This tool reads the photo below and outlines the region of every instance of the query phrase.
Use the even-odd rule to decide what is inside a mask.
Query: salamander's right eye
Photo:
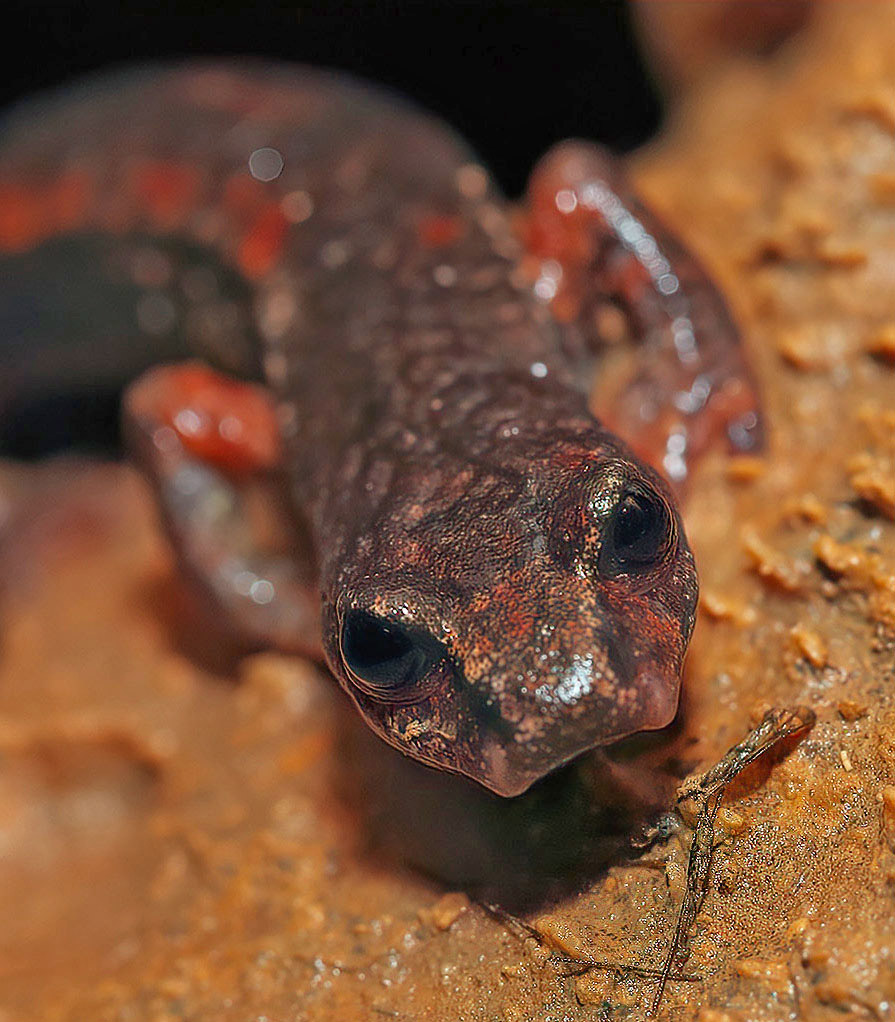
[[[343,662],[353,681],[369,695],[385,699],[397,697],[418,685],[435,665],[446,656],[446,648],[425,630],[398,623],[360,609],[351,609],[344,615],[340,636],[340,650]]]

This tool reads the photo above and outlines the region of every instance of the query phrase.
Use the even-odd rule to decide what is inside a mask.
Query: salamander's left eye
[[[624,492],[611,514],[605,528],[599,556],[600,572],[607,575],[646,571],[664,559],[673,541],[675,532],[674,520],[664,500],[658,495],[641,488],[633,489]]]
[[[400,624],[361,609],[350,609],[342,621],[340,648],[344,665],[354,681],[369,694],[383,698],[393,697],[418,685],[435,665],[446,656],[446,648],[424,630]]]

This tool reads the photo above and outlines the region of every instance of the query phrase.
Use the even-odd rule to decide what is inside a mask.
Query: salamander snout
[[[692,626],[696,595],[696,581],[689,552],[685,548],[654,587],[632,591],[627,581],[615,580],[611,586],[596,587],[586,578],[548,571],[530,579],[510,621],[504,618],[502,646],[472,652],[462,660],[470,705],[477,707],[483,760],[478,779],[502,795],[516,795],[549,772],[595,746],[605,745],[637,732],[658,729],[670,723],[677,710],[682,666]]]
[[[485,671],[470,657],[464,673],[493,695],[508,734],[488,744],[489,786],[503,794],[517,794],[550,770],[594,746],[605,745],[636,732],[664,727],[673,719],[678,705],[681,671],[695,617],[698,588],[695,566],[678,512],[664,483],[652,471],[627,458],[611,457],[561,483],[549,507],[545,556],[531,561],[513,578],[511,609],[492,603],[486,612],[494,616],[486,631],[504,636],[503,645]]]

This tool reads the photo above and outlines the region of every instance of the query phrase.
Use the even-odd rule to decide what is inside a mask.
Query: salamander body
[[[127,435],[155,488],[165,522],[185,566],[232,622],[258,642],[321,653],[372,729],[402,751],[430,765],[468,775],[502,795],[514,795],[582,750],[670,722],[676,710],[681,667],[694,621],[698,581],[671,487],[588,409],[587,382],[599,336],[591,336],[597,300],[628,307],[666,374],[648,374],[650,401],[685,412],[630,423],[678,453],[721,391],[740,395],[723,417],[732,437],[753,436],[759,420],[723,301],[677,245],[670,265],[648,221],[621,205],[641,235],[609,209],[602,156],[579,144],[547,158],[521,226],[467,146],[441,123],[395,97],[331,74],[265,66],[190,65],[99,80],[63,97],[31,104],[6,119],[0,144],[0,264],[6,280],[44,279],[68,279],[102,296],[100,315],[78,329],[104,351],[126,342],[135,361],[149,363],[184,339],[201,363],[153,370],[132,387],[126,402]],[[6,316],[11,391],[45,372],[23,353],[52,332],[62,313],[36,300],[25,316],[6,285],[0,294],[19,316]],[[82,371],[72,352],[92,343],[57,325],[56,370]],[[685,295],[670,282],[690,281],[704,315],[690,317]],[[260,528],[253,507],[268,507],[275,529]]]

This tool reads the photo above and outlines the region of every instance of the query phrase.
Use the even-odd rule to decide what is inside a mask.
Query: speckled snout
[[[547,542],[512,545],[520,552],[514,561],[493,562],[487,574],[479,564],[476,588],[459,589],[456,578],[436,580],[428,562],[425,571],[363,574],[348,585],[327,611],[323,634],[340,638],[327,649],[331,665],[369,723],[386,741],[424,763],[466,775],[505,797],[519,794],[549,772],[583,752],[637,732],[667,726],[677,710],[681,670],[693,624],[698,589],[694,562],[678,519],[672,519],[659,557],[621,572],[581,541],[582,558],[554,557]],[[609,549],[609,526],[604,524],[603,550]],[[602,575],[592,567],[601,562]]]
[[[505,643],[485,656],[479,649],[459,658],[459,698],[467,704],[466,714],[477,717],[476,739],[481,752],[478,762],[470,755],[466,772],[502,796],[517,795],[552,770],[593,747],[608,744],[633,733],[665,727],[673,718],[678,706],[681,670],[692,627],[697,588],[689,551],[684,552],[674,586],[674,597],[668,605],[668,586],[631,595],[620,591],[598,593],[584,580],[570,580],[550,601],[576,607],[575,616],[539,616],[541,622],[564,620],[563,626],[539,622],[524,643],[504,629]]]
[[[679,667],[671,664],[666,672],[646,663],[633,674],[623,678],[604,669],[595,656],[574,656],[568,668],[550,676],[532,691],[523,689],[513,695],[511,713],[515,720],[507,723],[513,728],[511,740],[502,737],[500,728],[492,728],[483,742],[482,772],[477,779],[499,794],[509,796],[521,793],[546,774],[586,751],[640,731],[663,728],[675,717],[679,696]]]

